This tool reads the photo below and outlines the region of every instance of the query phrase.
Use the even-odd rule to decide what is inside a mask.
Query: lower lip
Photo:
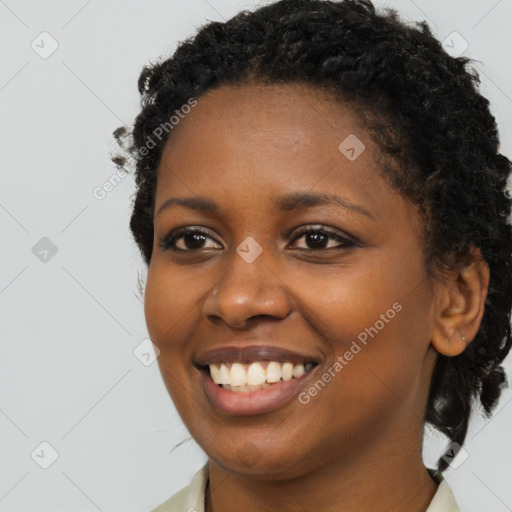
[[[310,375],[315,371],[318,366],[315,367],[298,378],[293,378],[288,381],[281,381],[267,388],[258,391],[238,392],[229,391],[214,383],[204,370],[200,372],[203,383],[203,388],[208,399],[216,409],[225,414],[232,415],[252,415],[261,414],[273,411],[280,408],[293,398],[305,385],[309,380]]]

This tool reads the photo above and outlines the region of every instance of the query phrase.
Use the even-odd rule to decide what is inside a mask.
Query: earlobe
[[[437,351],[446,356],[453,357],[459,355],[466,349],[468,342],[465,336],[460,332],[459,334],[449,338],[446,335],[443,342],[441,342],[433,337],[432,342]]]
[[[435,290],[434,330],[431,334],[431,342],[438,352],[444,355],[452,357],[459,355],[465,350],[467,346],[477,335],[484,312],[490,276],[488,264],[483,260],[479,249],[471,248],[472,261],[462,268],[452,269],[439,278]]]

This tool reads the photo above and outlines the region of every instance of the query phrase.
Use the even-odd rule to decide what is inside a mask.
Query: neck
[[[376,510],[392,512],[399,510],[410,512],[426,512],[438,486],[430,476],[422,461],[421,450],[415,442],[404,446],[403,438],[380,444],[381,448],[370,446],[349,462],[338,458],[297,477],[287,479],[276,476],[265,478],[243,475],[225,470],[212,460],[209,461],[210,483],[206,497],[206,512],[233,512],[241,510],[248,512],[270,511],[291,512],[300,509],[321,512],[372,512]]]

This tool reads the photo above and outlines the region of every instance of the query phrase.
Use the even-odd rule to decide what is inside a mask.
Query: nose
[[[252,263],[248,263],[235,253],[232,258],[229,269],[210,291],[203,304],[203,313],[210,322],[215,323],[223,322],[235,329],[245,329],[258,317],[264,317],[268,319],[283,319],[290,315],[292,309],[285,283],[266,263],[263,254]]]

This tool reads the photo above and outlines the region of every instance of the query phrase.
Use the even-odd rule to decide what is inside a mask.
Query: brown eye
[[[159,244],[164,250],[187,251],[193,251],[203,249],[210,249],[216,247],[204,247],[204,245],[208,239],[214,241],[218,244],[209,234],[209,232],[199,229],[198,228],[186,228],[181,228],[170,233],[167,236],[160,240]]]
[[[313,228],[309,226],[309,228],[302,230],[294,237],[293,242],[294,242],[303,238],[307,246],[297,248],[300,249],[323,250],[352,247],[356,245],[355,242],[344,236],[343,236],[336,232],[328,230],[322,227]],[[327,247],[330,240],[337,242],[337,244],[331,247]]]

